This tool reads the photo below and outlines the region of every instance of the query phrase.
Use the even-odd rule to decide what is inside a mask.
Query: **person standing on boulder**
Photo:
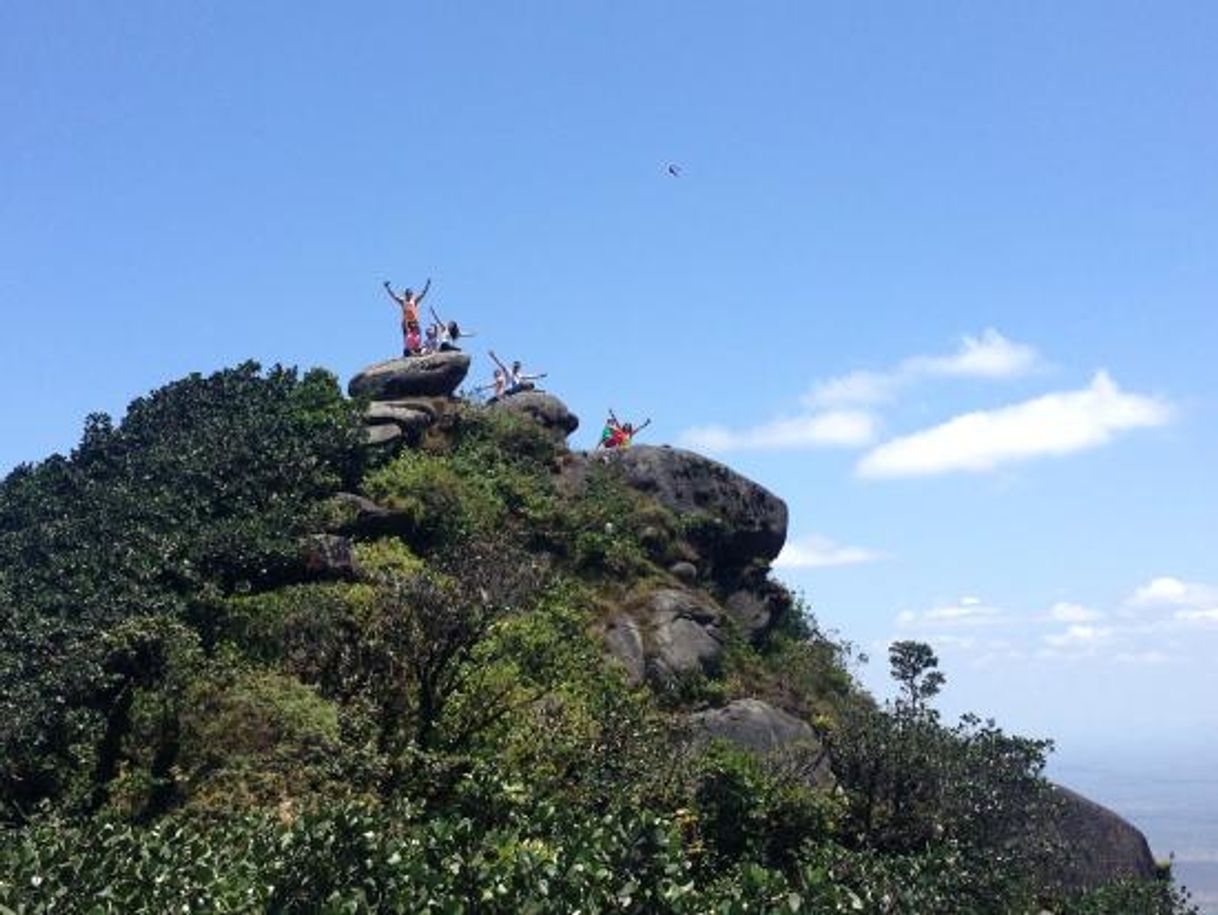
[[[421,291],[416,293],[410,288],[406,288],[400,295],[393,292],[390,281],[386,280],[383,284],[388,295],[400,306],[402,315],[401,324],[404,340],[404,355],[410,355],[409,346],[405,344],[405,340],[412,324],[417,332],[419,325],[419,307],[430,287],[430,276]]]

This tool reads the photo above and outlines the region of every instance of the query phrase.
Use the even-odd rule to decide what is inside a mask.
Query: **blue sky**
[[[695,445],[772,487],[791,507],[791,544],[780,574],[809,597],[819,619],[876,658],[860,675],[882,686],[887,640],[914,636],[935,642],[949,678],[945,710],[974,709],[1022,731],[1057,737],[1063,747],[1138,734],[1215,746],[1218,634],[1215,316],[1218,267],[1218,7],[1204,3],[541,3],[196,4],[22,2],[0,12],[0,471],[73,447],[87,412],[112,411],[167,380],[247,359],[329,367],[343,379],[398,348],[396,311],[378,285],[434,283],[429,303],[478,331],[474,381],[491,376],[485,346],[549,374],[549,386],[585,419],[574,443],[590,445],[605,408],[652,421],[648,441]]]

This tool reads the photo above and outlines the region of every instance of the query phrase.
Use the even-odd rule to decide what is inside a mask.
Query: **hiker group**
[[[462,331],[456,321],[444,321],[433,307],[428,307],[432,320],[424,332],[420,327],[420,306],[432,283],[429,277],[419,292],[407,287],[402,293],[395,293],[388,279],[383,284],[386,292],[401,309],[401,328],[403,336],[403,357],[408,358],[459,350],[457,341],[464,337],[473,337],[473,333]],[[487,350],[496,367],[492,382],[474,389],[479,392],[488,392],[488,402],[493,403],[504,397],[535,389],[535,382],[545,377],[545,373],[528,374],[523,371],[522,362],[514,360],[509,368],[492,350]],[[620,449],[629,447],[636,435],[650,424],[650,418],[637,427],[629,422],[620,422],[611,408],[597,447],[599,449]]]
[[[433,319],[428,325],[425,331],[421,331],[420,319],[420,304],[430,288],[431,281],[429,277],[422,290],[416,293],[413,289],[407,288],[400,294],[394,292],[388,280],[383,284],[387,293],[401,308],[401,327],[403,335],[403,357],[427,355],[432,353],[458,350],[457,340],[464,336],[474,336],[467,332],[463,333],[456,321],[444,321],[429,305],[429,311]]]
[[[420,306],[430,288],[431,280],[429,277],[418,293],[411,288],[404,289],[402,293],[395,293],[390,282],[386,280],[383,285],[387,293],[401,309],[401,328],[403,336],[403,357],[408,358],[428,355],[439,352],[459,351],[458,340],[476,335],[462,330],[456,321],[442,319],[433,307],[428,308],[433,320],[423,332],[420,323]],[[474,389],[480,392],[490,392],[489,403],[502,397],[534,389],[534,382],[545,377],[545,373],[533,374],[524,373],[521,361],[516,360],[508,367],[492,350],[488,352],[497,367],[491,383]]]
[[[633,437],[649,425],[652,420],[648,419],[636,427],[631,422],[620,422],[611,408],[608,417],[602,430],[597,449],[620,449],[629,447],[633,441]]]

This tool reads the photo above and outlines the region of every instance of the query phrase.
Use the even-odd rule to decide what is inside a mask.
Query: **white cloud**
[[[1013,378],[1026,374],[1040,365],[1040,358],[1035,348],[1009,340],[992,327],[977,337],[964,336],[954,353],[943,356],[915,356],[906,359],[888,371],[859,370],[817,383],[803,399],[805,405],[814,409],[874,405],[892,400],[900,389],[924,377],[969,377],[991,379]]]
[[[888,371],[860,370],[819,382],[800,400],[808,412],[743,429],[734,429],[718,424],[688,428],[678,437],[684,446],[711,452],[742,450],[788,450],[827,447],[866,447],[877,438],[878,420],[867,408],[892,400],[901,389],[922,377],[1010,378],[1023,374],[1039,365],[1039,357],[1034,348],[1008,340],[994,329],[987,329],[978,337],[963,336],[956,351],[944,356],[912,356]]]
[[[1049,609],[1049,616],[1053,621],[1067,623],[1080,623],[1091,622],[1103,618],[1104,613],[1075,603],[1065,602],[1058,602]]]
[[[1153,608],[1185,608],[1195,610],[1206,605],[1218,605],[1218,587],[1201,583],[1183,581],[1173,577],[1165,576],[1152,579],[1149,583],[1140,587],[1126,601],[1130,606]]]
[[[994,329],[989,328],[979,338],[963,337],[959,351],[951,355],[940,357],[914,357],[901,364],[905,374],[917,374],[1000,379],[1017,377],[1028,373],[1039,364],[1039,356],[1034,348],[1008,340]]]
[[[1167,402],[1150,397],[1122,392],[1105,371],[1098,372],[1086,389],[1053,393],[1025,402],[993,410],[967,413],[932,428],[883,443],[863,457],[856,468],[859,475],[870,478],[923,476],[957,471],[986,472],[1016,461],[1047,455],[1062,455],[1106,444],[1119,431],[1162,425],[1170,421],[1174,412]]]
[[[813,534],[786,543],[773,563],[775,568],[820,568],[853,565],[874,562],[884,558],[882,553],[864,548],[839,544],[827,537]]]
[[[1112,632],[1111,628],[1080,624],[1068,626],[1064,632],[1045,636],[1044,641],[1053,648],[1073,650],[1080,649],[1091,649],[1111,638]]]
[[[1155,665],[1166,663],[1171,657],[1165,653],[1157,650],[1147,650],[1138,652],[1121,652],[1114,655],[1114,660],[1120,663],[1139,665]]]
[[[813,388],[802,400],[806,406],[813,408],[873,405],[891,400],[903,383],[898,374],[860,370],[815,384]]]
[[[952,604],[938,605],[920,613],[906,610],[898,614],[897,619],[898,626],[908,627],[920,624],[941,627],[960,625],[968,626],[993,622],[1003,615],[1003,610],[986,604],[976,597],[964,597]]]
[[[866,412],[856,411],[833,411],[823,413],[777,420],[742,430],[734,430],[718,425],[689,428],[681,434],[681,443],[688,447],[714,452],[757,449],[777,450],[816,447],[859,447],[867,445],[875,439],[877,426],[875,418]]]
[[[1187,623],[1218,623],[1218,607],[1201,610],[1178,610],[1173,615],[1176,620]]]

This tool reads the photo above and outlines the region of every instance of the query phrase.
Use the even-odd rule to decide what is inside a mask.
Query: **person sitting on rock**
[[[608,441],[604,441],[604,433],[602,433],[602,444],[609,449],[622,449],[630,447],[635,436],[650,424],[651,420],[649,418],[636,428],[629,422],[619,424],[611,412],[611,422],[605,427],[610,433]]]
[[[530,391],[535,389],[533,382],[546,377],[546,373],[530,374],[524,374],[522,364],[519,360],[515,360],[512,365],[510,376],[510,385],[506,393],[510,395],[524,391]]]
[[[462,330],[456,321],[444,321],[433,308],[428,308],[434,320],[439,351],[460,351],[457,341],[462,337],[476,336],[471,332]]]
[[[620,423],[612,409],[609,409],[609,414],[601,433],[597,448],[609,448],[614,447],[613,442],[621,427]]]
[[[532,374],[523,373],[522,363],[515,359],[510,370],[502,363],[493,351],[489,351],[490,356],[504,373],[508,381],[508,387],[504,396],[508,396],[518,393],[535,389],[533,382],[546,377],[546,373]]]
[[[402,314],[401,325],[404,337],[408,332],[411,322],[417,326],[419,322],[419,307],[430,286],[430,278],[428,278],[422,290],[416,294],[411,288],[406,288],[400,295],[393,292],[390,282],[386,280],[383,285],[389,296],[400,306]]]
[[[417,322],[410,322],[407,326],[405,338],[403,355],[407,357],[422,355],[423,343]]]
[[[431,354],[439,351],[440,348],[435,325],[429,325],[425,333],[425,337],[423,343],[423,354]]]
[[[493,394],[487,399],[487,403],[495,403],[505,395],[507,387],[507,377],[502,369],[496,368],[494,372],[492,383],[474,389],[479,392],[493,390]]]

